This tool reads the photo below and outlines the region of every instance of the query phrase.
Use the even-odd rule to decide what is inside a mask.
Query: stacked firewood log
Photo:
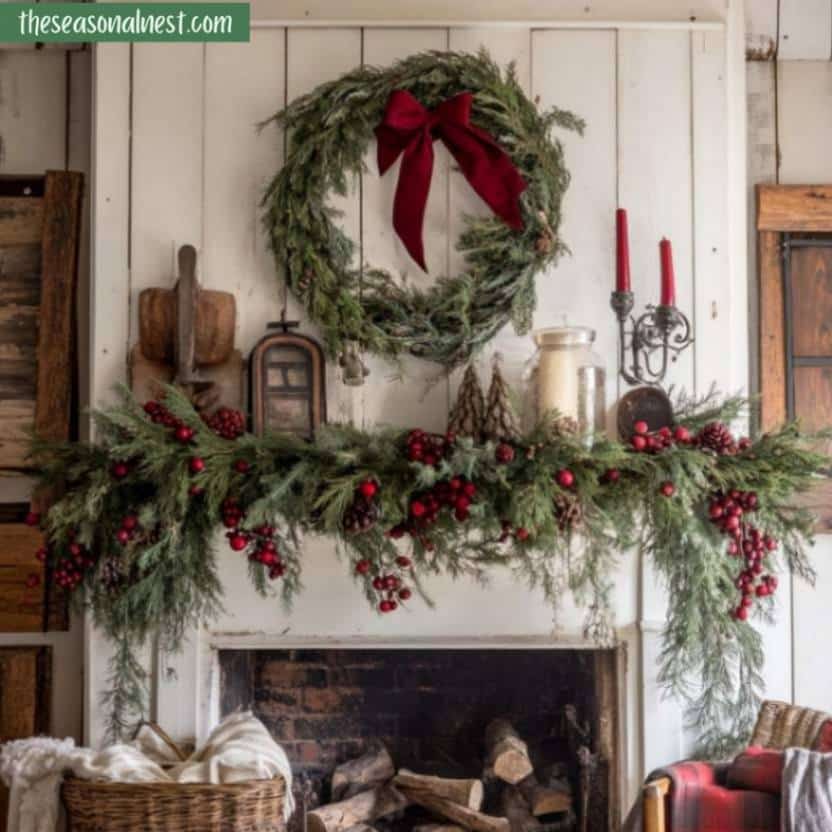
[[[310,832],[378,832],[378,827],[401,818],[409,807],[421,807],[420,816],[431,820],[410,825],[414,832],[564,832],[576,828],[569,782],[552,772],[536,773],[532,764],[527,746],[507,720],[497,719],[489,724],[485,733],[486,754],[481,778],[459,779],[419,773],[402,768],[397,769],[387,749],[379,743],[362,756],[336,767],[331,782],[332,803],[310,810],[306,816],[306,829]]]

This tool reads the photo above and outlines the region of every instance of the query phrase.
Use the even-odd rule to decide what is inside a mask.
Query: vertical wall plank
[[[363,247],[365,262],[388,270],[393,276],[405,280],[412,286],[425,290],[438,277],[449,272],[448,217],[449,156],[443,145],[437,141],[434,145],[435,158],[432,182],[424,221],[423,238],[429,275],[425,275],[410,258],[394,231],[392,223],[393,197],[398,179],[399,163],[391,167],[383,177],[379,177],[374,143],[367,158],[368,173],[363,179]],[[446,379],[442,379],[427,390],[428,381],[440,377],[440,366],[405,357],[402,361],[403,384],[390,384],[397,371],[395,366],[369,355],[366,361],[372,373],[363,387],[363,418],[367,427],[376,423],[404,424],[445,431],[448,402]],[[385,66],[406,55],[429,49],[447,49],[449,32],[444,29],[414,29],[367,29],[364,33],[364,63],[370,65]]]
[[[694,319],[691,118],[691,50],[689,33],[633,30],[618,32],[618,104],[619,204],[629,210],[632,281],[637,313],[648,303],[659,302],[659,265],[658,244],[663,235],[672,241],[677,285],[677,304],[697,325]],[[682,716],[678,703],[663,698],[658,691],[656,662],[661,646],[660,626],[666,619],[667,597],[650,564],[642,561],[641,578],[642,679],[644,690],[641,706],[643,769],[645,773],[668,759],[679,758],[682,747]],[[694,347],[687,350],[669,372],[667,381],[690,391],[694,389]]]
[[[131,347],[137,337],[138,294],[143,288],[172,286],[176,278],[176,251],[182,244],[193,244],[198,251],[197,274],[202,274],[203,190],[203,78],[204,44],[141,43],[134,45],[133,90],[131,273],[132,277]]]
[[[66,163],[65,142],[66,108],[66,58],[62,51],[45,53],[41,51],[0,51],[0,174],[41,174],[47,169],[63,169]]]
[[[362,45],[360,28],[343,29],[293,29],[288,31],[287,56],[287,100],[291,101],[311,91],[321,83],[332,80],[361,65]],[[328,417],[331,421],[353,422],[361,419],[361,389],[345,386],[341,381],[340,369],[335,362],[327,362],[327,395]],[[329,203],[342,213],[339,223],[347,235],[356,245],[354,264],[357,268],[360,261],[361,216],[360,191],[360,177],[355,177],[346,196],[330,195]],[[303,324],[306,331],[319,335],[317,328],[308,321]],[[290,298],[290,310],[300,309],[296,301]],[[309,55],[316,55],[316,61],[309,60]]]
[[[780,60],[818,60],[829,61],[832,50],[832,4],[827,0],[779,0],[780,19],[778,55]]]
[[[112,401],[114,384],[125,381],[126,373],[130,276],[128,264],[130,173],[130,44],[97,44],[94,56],[93,141],[92,226],[96,231],[93,241],[90,310],[91,327],[90,370],[90,401],[93,406],[100,406]],[[84,724],[85,744],[96,746],[104,739],[105,728],[98,697],[106,687],[107,669],[111,648],[103,634],[94,627],[88,614],[84,624],[85,668]]]
[[[246,356],[265,331],[267,323],[278,319],[281,307],[282,288],[262,227],[260,202],[267,183],[282,164],[284,150],[283,133],[273,124],[259,131],[256,126],[284,106],[286,85],[285,70],[285,29],[254,30],[249,43],[214,43],[206,45],[205,89],[204,234],[202,280],[205,287],[234,293],[237,307],[236,345]]]
[[[616,107],[616,54],[615,33],[608,31],[541,31],[533,32],[532,93],[540,97],[540,108],[555,106],[571,110],[586,121],[584,137],[569,131],[560,131],[557,136],[564,143],[566,164],[571,174],[571,182],[564,201],[561,235],[571,250],[553,269],[538,278],[535,329],[565,324],[589,326],[596,330],[595,350],[606,364],[607,400],[611,412],[615,401],[617,386],[617,346],[615,322],[609,303],[615,272],[615,211],[617,202]]]
[[[133,73],[133,114],[131,180],[131,348],[137,340],[138,294],[147,287],[172,287],[177,277],[176,253],[181,244],[192,244],[198,251],[197,274],[201,279],[205,269],[203,242],[203,196],[204,44],[134,44]],[[195,633],[190,633],[182,653],[172,656],[156,652],[151,714],[170,725],[170,730],[179,738],[193,735],[194,701],[177,690],[177,681],[181,674],[183,684],[195,672],[192,659],[197,648]]]
[[[450,29],[449,46],[451,50],[475,53],[484,47],[503,71],[510,63],[514,63],[519,83],[527,94],[531,88],[531,31],[524,28],[501,29],[472,27]],[[449,267],[451,275],[460,274],[464,269],[464,259],[455,246],[464,227],[463,215],[488,215],[490,210],[469,185],[456,164],[451,162],[448,227]],[[518,339],[510,323],[482,351],[475,361],[484,387],[490,378],[492,357],[498,352],[503,358],[502,370],[508,384],[518,392],[522,387],[525,365],[532,350],[530,339]],[[464,370],[459,369],[449,377],[450,405],[453,405]]]
[[[745,29],[745,42],[747,53],[759,57],[771,54],[776,47],[778,16],[778,0],[745,0],[744,5]]]
[[[823,183],[832,181],[832,155],[829,151],[832,128],[832,63],[828,59],[821,61],[782,61],[778,67],[778,139],[781,155],[780,184]]]
[[[725,393],[732,390],[734,356],[725,352],[725,337],[729,336],[734,318],[732,306],[731,282],[728,277],[727,194],[724,183],[727,179],[725,69],[725,38],[723,32],[695,32],[691,34],[692,74],[694,249],[695,317],[696,322],[695,385],[702,392],[712,383]]]
[[[619,203],[629,213],[632,282],[637,312],[660,298],[659,240],[665,236],[672,241],[677,289],[677,305],[692,319],[694,294],[692,267],[692,192],[690,35],[686,32],[622,30],[619,34],[618,89],[619,137]],[[695,346],[685,351],[669,372],[667,382],[692,391]]]

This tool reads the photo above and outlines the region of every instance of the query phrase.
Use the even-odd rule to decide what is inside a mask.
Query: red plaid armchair
[[[762,706],[751,742],[754,748],[731,765],[688,761],[675,764],[652,774],[643,790],[644,832],[778,832],[780,825],[779,783],[782,766],[781,755],[761,750],[781,751],[788,747],[803,747],[832,752],[832,717],[825,713],[774,701],[765,701]]]

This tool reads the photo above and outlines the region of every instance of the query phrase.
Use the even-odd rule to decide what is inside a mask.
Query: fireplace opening
[[[618,717],[623,649],[457,648],[425,649],[338,649],[220,650],[222,714],[250,707],[285,749],[292,764],[299,809],[291,826],[312,829],[304,814],[344,797],[343,782],[333,791],[333,774],[338,766],[386,748],[396,769],[443,778],[483,780],[484,789],[481,813],[510,818],[510,832],[546,832],[619,829],[620,738]],[[493,773],[494,722],[509,726],[520,745],[525,745],[532,774],[513,786]],[[441,816],[423,801],[365,824],[378,832],[441,832],[436,825],[470,828]],[[537,812],[509,811],[524,796],[526,806],[532,807],[532,787],[568,794],[568,809],[559,801],[537,802]],[[326,832],[347,832],[329,826]]]

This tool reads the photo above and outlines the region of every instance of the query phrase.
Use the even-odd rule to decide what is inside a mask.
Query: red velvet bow
[[[441,139],[457,162],[466,178],[478,194],[504,222],[514,229],[523,228],[518,197],[527,186],[508,156],[488,134],[469,122],[473,98],[472,93],[462,93],[442,103],[433,111],[428,111],[406,90],[394,90],[390,96],[382,123],[375,129],[378,145],[378,164],[382,176],[402,153],[402,162],[394,200],[393,223],[395,229],[413,259],[426,271],[422,235],[424,216],[433,168],[433,140]]]

